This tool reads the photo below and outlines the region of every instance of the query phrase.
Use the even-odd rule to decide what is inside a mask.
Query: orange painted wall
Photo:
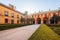
[[[60,16],[60,11],[59,10],[55,10],[53,11],[41,12],[37,14],[38,13],[36,13],[32,15],[30,15],[34,17],[31,17],[35,19],[35,23],[37,23],[37,18],[39,18],[41,19],[41,22],[42,24],[45,18],[45,13],[49,21],[50,19],[53,15],[54,13],[59,16]],[[48,20],[47,22],[49,22]],[[38,16],[39,14],[39,17]]]
[[[0,5],[0,24],[5,24],[5,18],[9,19],[8,20],[8,23],[11,24],[11,23],[12,18],[14,20],[14,24],[17,24],[17,20],[20,20],[22,15],[23,19],[25,16],[24,15],[14,11],[9,9],[5,7]],[[8,16],[5,16],[4,14],[6,10],[8,12]],[[14,18],[11,17],[12,12],[14,14]],[[19,15],[19,18],[17,18],[17,15]],[[19,23],[21,23],[20,21]]]

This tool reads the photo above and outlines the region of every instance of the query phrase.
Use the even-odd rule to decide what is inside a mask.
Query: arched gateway
[[[46,17],[44,17],[43,22],[45,24],[47,24],[48,20],[48,18]]]
[[[35,24],[35,19],[33,17],[33,24]]]
[[[37,24],[41,24],[41,19],[39,18],[37,18]]]

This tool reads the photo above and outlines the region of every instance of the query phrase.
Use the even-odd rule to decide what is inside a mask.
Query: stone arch
[[[48,23],[48,18],[46,17],[43,18],[43,23],[46,24]]]
[[[41,18],[37,18],[37,24],[41,24]]]
[[[35,19],[33,17],[33,24],[35,24]]]

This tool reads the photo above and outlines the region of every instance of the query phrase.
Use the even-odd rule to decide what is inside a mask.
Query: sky
[[[16,10],[17,10],[23,13],[26,11],[28,11],[28,14],[30,14],[44,10],[42,11],[48,11],[49,9],[54,10],[58,9],[60,6],[60,0],[0,0],[0,4],[1,3],[5,5],[9,6],[9,4],[11,4],[15,6],[16,6]]]

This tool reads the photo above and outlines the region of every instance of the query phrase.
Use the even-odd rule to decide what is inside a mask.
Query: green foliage
[[[21,17],[21,21],[20,19],[21,23],[25,22],[25,18]]]
[[[24,11],[26,12],[23,14],[28,15],[28,11]]]
[[[28,23],[32,22],[30,23],[33,24],[34,18],[28,18],[27,21]]]
[[[57,22],[60,21],[60,16],[57,16],[55,13],[52,18],[51,17],[50,21],[54,21],[54,24],[57,20]]]
[[[52,24],[47,24],[47,26],[54,27],[60,27],[60,25]]]
[[[4,30],[8,29],[15,28],[27,25],[28,24],[0,24],[0,30]]]
[[[47,26],[43,24],[36,30],[36,32],[28,39],[31,40],[60,40],[60,37],[52,30]]]

